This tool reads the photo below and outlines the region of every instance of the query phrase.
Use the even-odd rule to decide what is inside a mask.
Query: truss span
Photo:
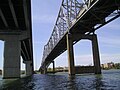
[[[82,0],[84,2],[80,2],[81,0],[63,0],[61,5],[60,8],[56,22],[49,40],[45,46],[44,45],[43,56],[41,66],[40,70],[41,69],[45,68],[43,67],[48,67],[51,62],[58,56],[62,53],[67,50],[67,46],[66,37],[67,34],[72,34],[73,36],[73,44],[77,43],[80,39],[81,39],[82,35],[90,35],[90,34],[95,32],[98,29],[108,23],[112,21],[120,16],[120,0]]]

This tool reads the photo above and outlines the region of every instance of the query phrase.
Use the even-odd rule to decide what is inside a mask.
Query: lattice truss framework
[[[43,63],[47,57],[58,43],[63,37],[66,33],[69,33],[70,28],[77,22],[79,18],[81,18],[84,13],[86,13],[83,11],[86,11],[90,9],[97,1],[100,1],[98,0],[81,0],[83,1],[79,0],[63,0],[61,5],[60,8],[59,12],[55,25],[53,29],[53,31],[48,42],[47,43],[44,47],[42,62],[43,65]],[[80,22],[87,23],[92,26],[92,25],[95,27],[92,27],[92,31],[87,32],[84,34],[89,34],[99,28],[113,20],[120,16],[120,6],[119,8],[120,4],[116,2],[118,2],[118,0],[115,0],[116,4],[117,7],[118,5],[118,9],[117,10],[113,12],[108,16],[104,19],[100,18],[93,13],[97,12],[104,13],[109,13],[106,11],[101,11],[106,8],[108,7],[106,6],[107,7],[102,7],[98,9],[99,8],[93,9],[95,10],[91,12],[92,15],[97,18],[97,21],[92,22],[88,19],[80,21]],[[85,26],[84,27],[89,29],[89,27]]]

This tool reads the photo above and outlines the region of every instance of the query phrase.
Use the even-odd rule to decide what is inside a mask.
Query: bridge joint
[[[19,37],[19,40],[23,40],[29,38],[30,38],[30,33],[27,31],[19,31],[15,30],[17,31],[13,30],[0,30],[0,39],[3,40],[7,39],[8,37],[13,36]],[[6,36],[7,36],[7,37],[6,38]]]

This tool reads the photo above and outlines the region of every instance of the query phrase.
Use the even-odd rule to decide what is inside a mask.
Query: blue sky
[[[61,3],[62,0],[42,0],[44,1],[38,0],[31,0],[32,2],[32,23],[33,37],[34,55],[34,65],[35,69],[39,69],[39,66],[40,68],[42,58],[43,50],[44,45],[47,43],[50,36],[52,32],[54,25],[56,21]],[[100,53],[101,63],[106,63],[111,61],[116,62],[120,62],[120,25],[120,18],[117,19],[108,24],[96,31],[96,32],[98,36],[99,48]],[[88,65],[93,64],[92,57],[91,42],[87,40],[81,40],[75,45],[74,46],[75,64],[78,65]],[[56,57],[55,62],[56,66],[68,66],[67,63],[67,52],[65,52],[57,58]],[[2,41],[0,41],[0,59],[1,57],[0,65],[0,69],[2,69],[3,65],[3,56],[4,42]],[[25,65],[23,64],[22,63],[21,68],[24,69]]]

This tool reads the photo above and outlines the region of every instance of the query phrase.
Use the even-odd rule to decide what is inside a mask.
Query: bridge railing
[[[67,32],[69,32],[69,29],[74,23],[78,18],[78,13],[80,17],[80,12],[82,15],[83,10],[88,9],[93,1],[97,1],[95,0],[82,0],[85,2],[81,2],[81,4],[79,0],[63,0],[61,6],[60,5],[60,9],[55,25],[53,29],[53,31],[48,42],[47,43],[44,47],[42,62],[42,64],[43,64],[48,55],[49,55],[54,48],[61,39],[66,33]]]

